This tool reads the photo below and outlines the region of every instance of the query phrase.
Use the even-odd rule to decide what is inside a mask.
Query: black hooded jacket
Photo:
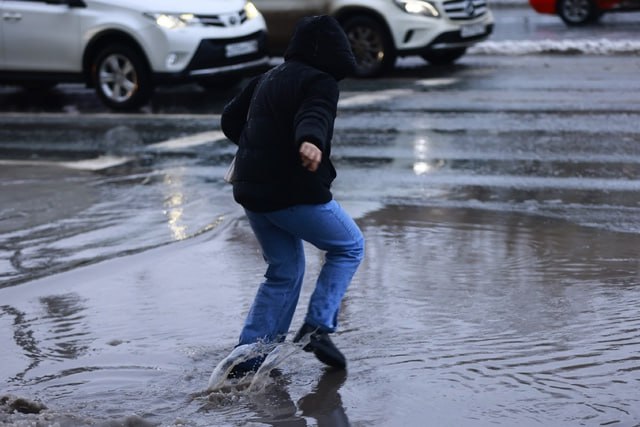
[[[250,211],[265,212],[277,210],[300,204],[320,204],[329,202],[332,198],[330,187],[337,174],[330,160],[331,144],[339,94],[338,82],[354,70],[355,62],[349,43],[341,27],[334,18],[327,16],[316,16],[302,19],[298,24],[285,54],[285,62],[250,81],[240,94],[225,106],[221,120],[222,130],[229,139],[238,145],[235,163],[235,174],[233,182],[233,193],[236,201]],[[322,152],[322,160],[317,172],[310,172],[302,166],[298,149],[304,141],[315,144]]]

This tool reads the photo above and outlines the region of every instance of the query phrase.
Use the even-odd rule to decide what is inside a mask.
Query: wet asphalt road
[[[609,228],[636,231],[637,191],[640,149],[638,143],[638,99],[640,59],[633,56],[502,56],[470,55],[455,66],[442,68],[421,67],[400,69],[391,76],[374,80],[351,80],[343,81],[339,115],[336,124],[336,162],[348,166],[336,184],[338,191],[357,191],[360,200],[425,199],[431,184],[465,189],[459,197],[467,202],[515,203],[517,209],[539,208],[547,213],[564,209],[558,200],[579,205],[586,198],[599,204],[601,190],[623,208]],[[101,215],[73,221],[73,227],[63,222],[95,205],[97,200],[117,206],[118,197],[131,198],[145,212],[145,197],[161,197],[152,192],[122,196],[118,191],[127,183],[154,182],[163,168],[189,168],[198,180],[215,181],[234,151],[218,132],[220,102],[206,99],[208,114],[141,114],[7,113],[0,115],[0,153],[4,159],[0,230],[5,234],[27,229],[50,236],[45,239],[5,237],[2,278],[9,283],[41,275],[97,256],[93,251],[77,260],[73,252],[86,252],[79,245],[99,246],[120,236],[96,235],[96,241],[77,240],[69,251],[50,252],[54,239],[78,235],[77,227],[95,226]],[[150,247],[170,241],[176,236],[163,232],[146,234],[138,241],[114,244],[118,252]],[[212,218],[195,214],[188,226],[191,235],[207,228]],[[582,222],[596,221],[597,213],[584,206],[575,212]],[[206,201],[207,186],[192,186],[193,199]],[[209,94],[194,92],[181,92],[191,100],[180,105],[192,105]],[[351,189],[347,183],[371,174],[365,185]],[[396,174],[406,167],[415,171],[410,179]],[[379,175],[375,168],[389,164],[394,169]],[[149,214],[153,221],[164,222],[166,216]],[[114,254],[108,250],[97,259]],[[141,214],[132,209],[131,217]],[[115,219],[106,215],[107,224]],[[97,158],[97,163],[82,163]]]
[[[111,114],[102,108],[89,90],[70,85],[41,96],[0,88],[0,365],[1,391],[41,399],[53,410],[48,417],[68,426],[114,421],[114,425],[323,425],[425,425],[523,425],[530,426],[605,425],[636,426],[640,422],[637,360],[640,325],[638,314],[640,222],[640,57],[636,55],[499,55],[471,54],[452,67],[430,67],[419,61],[406,61],[385,79],[343,81],[334,152],[339,176],[333,193],[357,219],[367,238],[367,258],[347,296],[337,340],[350,358],[349,376],[332,377],[303,355],[292,356],[273,392],[260,396],[213,394],[203,400],[184,400],[204,385],[213,363],[228,353],[262,272],[260,254],[222,176],[234,149],[218,132],[219,114],[224,103],[237,89],[211,94],[192,86],[163,89],[141,114]],[[507,9],[499,39],[534,38],[567,32],[558,19]],[[613,33],[625,40],[634,35],[631,16],[609,16],[590,33],[595,37]],[[322,255],[309,251],[309,277],[318,271]]]

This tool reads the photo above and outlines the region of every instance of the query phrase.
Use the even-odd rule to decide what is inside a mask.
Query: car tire
[[[150,74],[147,64],[138,50],[125,45],[117,44],[108,46],[98,53],[92,65],[92,79],[97,94],[104,104],[112,109],[126,111],[138,108],[148,102],[153,91],[153,86],[150,78]]]
[[[343,27],[351,44],[356,60],[356,69],[354,74],[358,77],[374,77],[379,75],[391,68],[395,63],[396,57],[396,53],[390,36],[384,25],[372,18],[367,16],[359,16],[348,19],[343,23]]]
[[[577,26],[586,25],[597,21],[602,14],[598,9],[593,0],[558,0],[557,5],[558,16],[569,26]]]
[[[453,63],[465,54],[467,49],[465,48],[458,48],[454,49],[435,50],[425,53],[421,55],[423,59],[434,65],[448,65]]]

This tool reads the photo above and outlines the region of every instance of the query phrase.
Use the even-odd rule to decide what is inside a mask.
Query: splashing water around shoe
[[[271,351],[255,374],[248,389],[251,392],[256,392],[262,390],[268,383],[267,379],[268,379],[271,372],[280,365],[286,359],[302,349],[300,345],[289,343],[281,343],[272,351]]]
[[[307,339],[297,343],[288,343],[274,344],[255,343],[238,346],[215,367],[208,381],[207,392],[217,391],[229,386],[241,386],[249,384],[248,390],[254,392],[263,389],[271,372],[280,365],[286,359],[300,350],[309,343]]]
[[[208,382],[207,391],[213,391],[218,390],[225,386],[227,380],[229,375],[236,366],[243,362],[246,362],[253,358],[261,356],[261,354],[258,350],[259,344],[247,344],[238,346],[214,368]]]

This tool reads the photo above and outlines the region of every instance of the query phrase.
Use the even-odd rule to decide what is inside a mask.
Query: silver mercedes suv
[[[322,14],[331,14],[342,24],[351,42],[358,64],[357,75],[364,77],[379,75],[394,65],[397,57],[402,56],[419,55],[431,63],[438,64],[452,63],[463,55],[470,46],[488,38],[493,31],[493,18],[486,0],[253,0],[265,18],[269,32],[269,40],[272,52],[281,53],[289,40],[296,21],[303,16]]]

